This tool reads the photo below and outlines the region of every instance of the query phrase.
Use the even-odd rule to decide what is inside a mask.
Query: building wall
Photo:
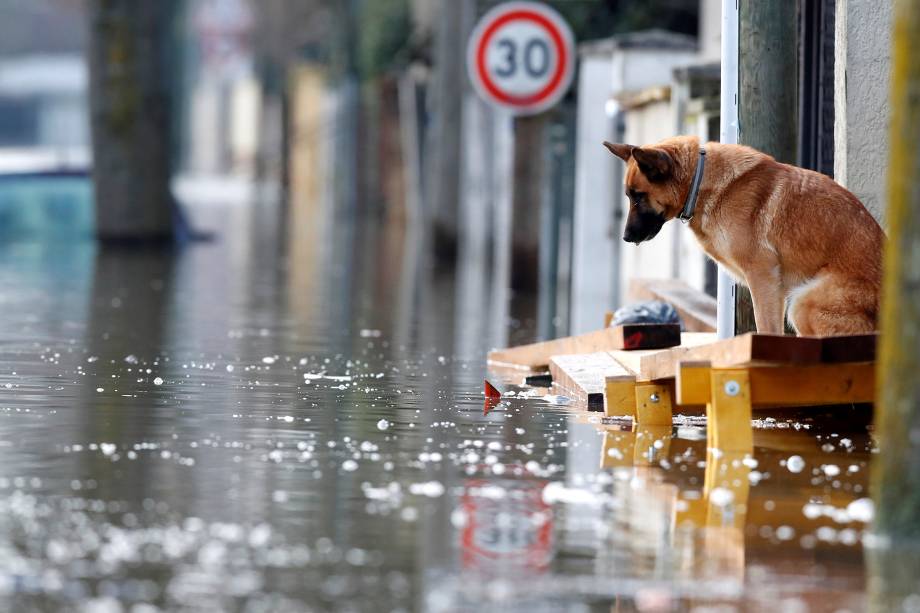
[[[601,327],[605,312],[618,308],[626,302],[629,283],[634,275],[646,277],[669,277],[678,252],[675,239],[670,235],[666,248],[656,239],[661,255],[629,254],[635,247],[622,242],[622,219],[616,220],[614,213],[623,210],[622,162],[601,146],[602,140],[620,140],[640,144],[675,135],[674,112],[666,102],[634,118],[637,123],[631,140],[615,135],[616,97],[625,93],[669,85],[675,67],[693,62],[697,58],[696,51],[652,48],[611,48],[595,47],[582,53],[579,74],[578,119],[576,153],[576,189],[574,214],[570,330],[572,335],[587,332]],[[645,113],[653,114],[646,122]]]
[[[704,285],[704,270],[705,256],[690,230],[676,219],[665,225],[655,239],[637,246],[624,244],[621,249],[620,282],[620,294],[626,302],[630,299],[629,288],[633,279],[680,279],[702,292]],[[675,127],[672,103],[667,99],[662,99],[625,112],[626,142],[634,144],[653,143],[673,135]],[[617,238],[621,241],[622,227],[617,232]]]
[[[700,45],[699,56],[701,61],[708,61],[719,60],[721,56],[721,0],[701,0],[700,9],[699,41]]]
[[[892,0],[837,0],[836,23],[835,92],[835,179],[854,193],[878,220],[883,216],[888,144],[890,48]]]
[[[579,73],[576,160],[576,177],[573,238],[572,301],[570,320],[570,333],[578,334],[602,327],[604,314],[610,307],[610,293],[614,270],[614,252],[610,235],[613,182],[614,172],[610,153],[601,145],[604,140],[611,138],[611,121],[605,109],[611,93],[610,80],[613,58],[606,54],[582,56]]]
[[[697,60],[697,52],[687,51],[643,49],[631,50],[627,49],[614,52],[611,68],[610,92],[614,95],[619,95],[626,92],[633,92],[652,87],[667,85],[671,83],[672,70],[676,67],[692,63]]]
[[[52,147],[87,148],[89,143],[89,131],[87,89],[88,74],[84,57],[78,54],[22,56],[8,59],[0,59],[0,99],[5,115],[0,122],[0,141],[5,145]],[[22,121],[21,117],[34,117],[34,126],[31,121]]]

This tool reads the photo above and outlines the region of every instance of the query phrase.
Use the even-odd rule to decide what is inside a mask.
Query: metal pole
[[[610,220],[613,252],[613,262],[620,262],[621,244],[619,236],[622,232],[623,220],[623,206],[622,201],[624,194],[622,187],[624,180],[624,165],[614,158],[613,169],[612,211]],[[612,142],[617,143],[625,142],[625,126],[624,113],[615,99],[609,99],[604,108],[609,121],[608,133]],[[623,297],[621,293],[621,269],[620,265],[613,265],[612,270],[612,286],[609,303],[611,310],[615,310],[623,306]]]
[[[720,142],[737,144],[739,131],[738,108],[739,75],[738,71],[739,49],[738,35],[739,29],[739,9],[738,0],[722,0],[721,100],[721,113]],[[735,283],[720,265],[717,286],[717,332],[720,339],[732,337],[735,332]]]

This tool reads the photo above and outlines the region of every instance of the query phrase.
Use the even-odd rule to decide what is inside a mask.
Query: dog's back
[[[792,323],[802,334],[835,334],[870,331],[876,328],[881,283],[884,234],[877,221],[854,195],[832,179],[820,173],[777,162],[771,157],[746,146],[713,144],[706,147],[722,151],[725,157],[736,162],[722,193],[720,213],[749,228],[736,237],[754,244],[759,242],[765,251],[773,253]]]

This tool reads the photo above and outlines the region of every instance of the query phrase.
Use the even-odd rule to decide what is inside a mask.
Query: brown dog
[[[799,335],[828,335],[861,333],[875,330],[878,315],[884,233],[877,222],[854,195],[825,175],[781,163],[749,147],[716,143],[701,146],[695,137],[676,137],[643,147],[605,143],[606,148],[629,164],[624,181],[630,204],[623,240],[639,244],[654,237],[665,222],[679,216],[688,223],[705,252],[751,289],[758,332],[783,334],[785,308],[788,304],[789,319]]]

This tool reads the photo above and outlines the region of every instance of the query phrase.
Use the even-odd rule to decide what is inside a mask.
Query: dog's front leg
[[[784,334],[784,298],[781,281],[778,277],[770,272],[747,275],[748,286],[751,291],[757,332],[769,334]]]

